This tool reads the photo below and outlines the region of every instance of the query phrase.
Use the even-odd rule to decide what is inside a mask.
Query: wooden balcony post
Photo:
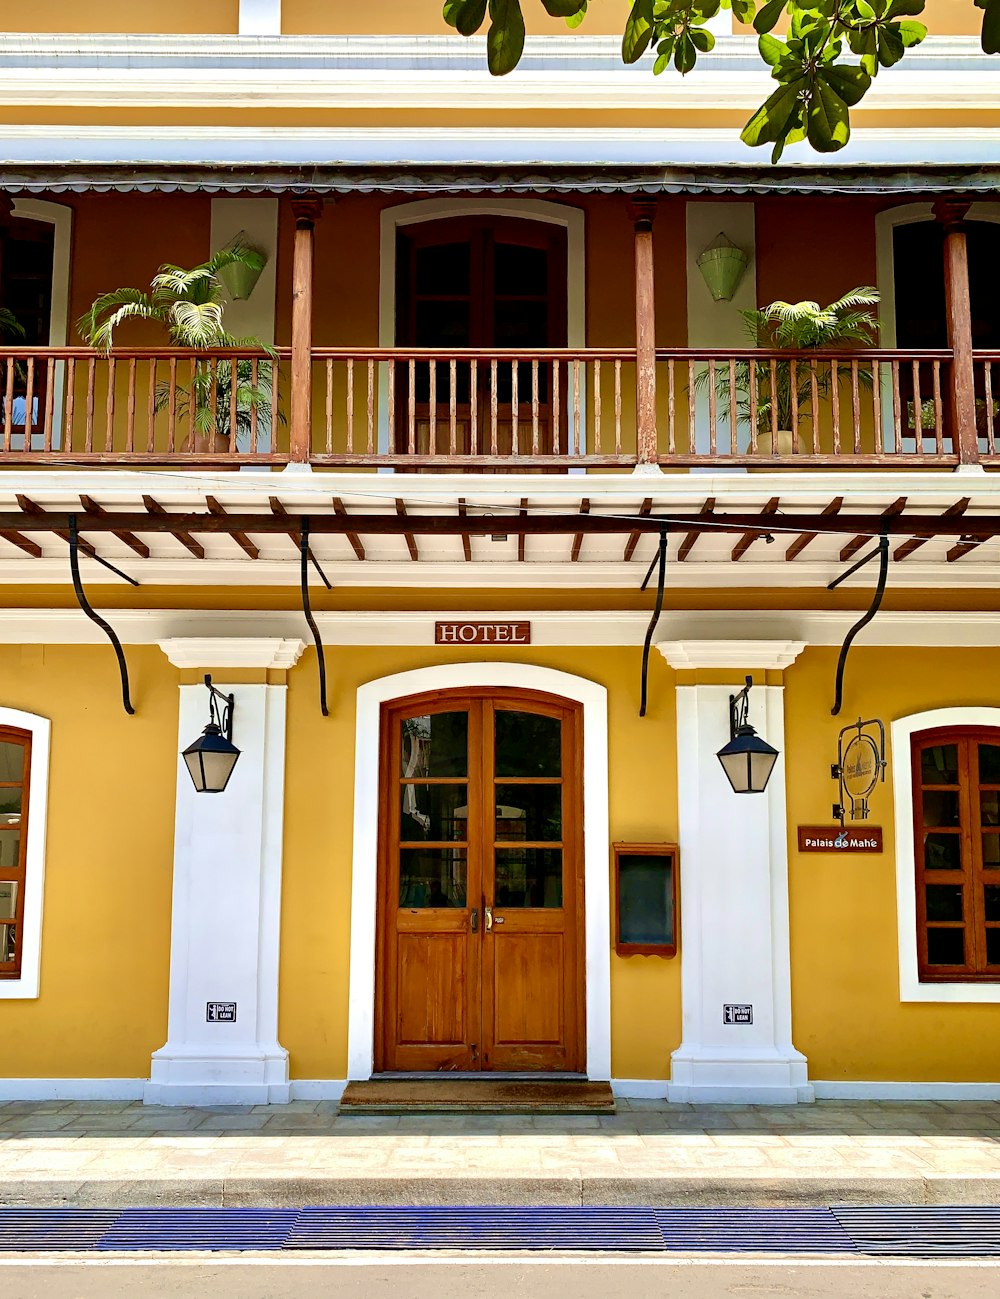
[[[653,223],[656,212],[656,201],[648,200],[630,204],[630,215],[634,225],[635,295],[637,364],[636,377],[637,452],[639,465],[657,464],[655,325]]]
[[[294,233],[291,339],[290,456],[293,463],[309,463],[311,450],[312,398],[312,332],[314,225],[323,210],[319,199],[295,199],[291,204],[296,224]]]
[[[951,430],[954,446],[962,464],[978,464],[979,456],[975,403],[975,381],[973,360],[970,293],[966,233],[964,219],[970,206],[968,202],[943,199],[934,203],[934,215],[944,228],[944,268],[948,345],[952,353],[950,388],[951,394]],[[914,415],[919,423],[919,411]]]

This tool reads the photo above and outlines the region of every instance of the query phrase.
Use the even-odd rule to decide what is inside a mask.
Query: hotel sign
[[[435,622],[435,645],[526,645],[531,643],[531,622]]]
[[[798,848],[801,853],[815,853],[820,852],[881,853],[883,849],[882,827],[878,826],[866,826],[862,828],[844,828],[836,826],[798,826]]]

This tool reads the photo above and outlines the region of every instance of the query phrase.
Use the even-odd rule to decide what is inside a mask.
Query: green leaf
[[[581,8],[586,9],[586,0],[541,0],[546,12],[553,17],[569,18],[575,16]]]
[[[523,51],[525,35],[525,27],[519,0],[489,0],[489,9],[491,24],[487,37],[487,55],[489,71],[495,76],[505,75],[517,66]]]
[[[741,133],[740,139],[750,147],[783,139],[789,126],[799,115],[799,96],[805,84],[804,74],[778,88],[752,116]]]
[[[574,14],[567,16],[565,20],[568,28],[574,29],[582,24],[587,12],[588,6],[588,0],[582,0],[582,4],[578,11]]]
[[[697,58],[697,51],[689,31],[682,31],[677,38],[674,56],[674,64],[678,72],[683,75],[691,71],[695,67]]]
[[[878,60],[881,66],[886,67],[894,66],[904,55],[905,49],[897,24],[889,24],[879,28],[878,35]],[[871,68],[867,66],[866,71],[873,72]]]
[[[653,35],[653,23],[652,0],[634,0],[624,31],[622,47],[622,59],[627,64],[635,63],[644,54],[649,45]]]
[[[980,6],[985,10],[982,27],[981,45],[984,52],[988,54],[995,54],[1000,53],[1000,0],[988,0]]]
[[[487,0],[447,0],[444,6],[444,17],[446,22],[464,36],[470,36],[479,30],[485,18],[487,5]]]
[[[770,32],[778,22],[786,6],[786,0],[768,0],[757,13],[753,21],[754,29],[760,34]]]
[[[754,0],[732,0],[731,6],[734,17],[738,23],[746,24],[753,16],[755,9],[755,5]]]
[[[864,96],[871,87],[871,78],[863,69],[849,66],[824,67],[820,74],[839,97],[849,106],[855,106]]]
[[[808,140],[811,146],[819,152],[835,152],[842,148],[850,138],[850,128],[847,104],[829,83],[823,70],[819,70],[816,74],[806,118]]]
[[[709,52],[713,49],[716,42],[714,34],[706,28],[697,27],[691,29],[690,34],[691,40],[698,51],[705,53]]]
[[[910,48],[922,42],[927,37],[927,27],[922,23],[911,20],[906,20],[898,24],[899,32],[905,48]]]
[[[787,47],[783,41],[769,34],[759,36],[758,43],[758,48],[763,61],[771,67],[776,67],[783,56],[787,51]]]
[[[913,16],[922,13],[925,7],[926,0],[891,0],[884,16],[890,20],[905,15]]]

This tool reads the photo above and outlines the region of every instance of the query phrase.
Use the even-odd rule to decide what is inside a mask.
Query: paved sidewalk
[[[233,1205],[534,1203],[539,1204],[834,1204],[839,1203],[1000,1204],[1000,1103],[821,1102],[797,1107],[691,1106],[622,1100],[614,1117],[416,1116],[411,1117],[337,1116],[335,1103],[294,1102],[282,1107],[179,1109],[128,1103],[0,1103],[0,1205]]]

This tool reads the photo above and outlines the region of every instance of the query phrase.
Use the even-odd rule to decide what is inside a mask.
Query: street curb
[[[0,1188],[0,1206],[43,1208],[232,1207],[292,1208],[312,1205],[455,1206],[491,1205],[680,1207],[876,1205],[1000,1205],[1000,1176],[846,1176],[786,1178],[687,1174],[683,1176],[618,1177],[339,1177],[335,1176],[95,1179],[89,1180],[8,1179]]]

